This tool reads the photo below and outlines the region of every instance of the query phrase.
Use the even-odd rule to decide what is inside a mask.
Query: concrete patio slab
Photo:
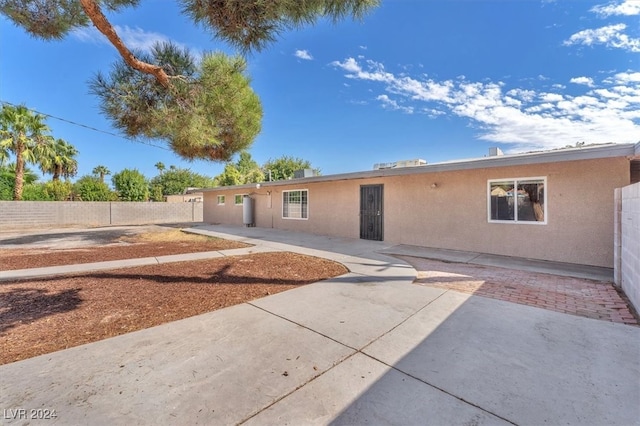
[[[273,314],[301,325],[354,349],[360,349],[384,334],[443,294],[443,290],[405,284],[396,286],[388,282],[373,282],[369,279],[360,282],[363,276],[349,274],[338,278],[309,285],[291,291],[280,293],[257,300],[249,303]]]
[[[562,314],[536,308],[452,292],[448,292],[362,351],[367,354],[409,375],[517,424],[552,424],[631,425],[640,423],[640,328]]]
[[[270,407],[249,420],[245,425],[301,425],[316,424],[349,425],[363,424],[408,425],[414,424],[439,426],[448,424],[481,425],[508,425],[509,423],[476,407],[440,391],[416,379],[362,354],[358,353],[354,355],[311,382],[306,386]]]
[[[0,406],[4,409],[54,409],[61,424],[231,424],[239,423],[295,390],[352,354],[352,350],[309,330],[245,304],[125,335],[11,364],[0,366]],[[22,419],[4,419],[3,424],[22,423]]]

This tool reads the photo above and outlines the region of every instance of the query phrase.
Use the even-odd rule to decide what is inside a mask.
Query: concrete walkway
[[[255,250],[286,250],[329,258],[345,264],[351,272],[343,276],[210,313],[0,367],[0,406],[3,424],[19,424],[55,409],[57,424],[343,424],[640,424],[640,329],[446,290],[413,285],[415,270],[403,262],[378,252],[391,248],[386,243],[315,236],[257,228],[203,226],[193,231],[256,244]]]

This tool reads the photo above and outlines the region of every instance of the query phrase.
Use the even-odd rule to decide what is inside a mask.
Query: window
[[[489,222],[531,223],[546,224],[546,178],[519,178],[517,179],[510,179],[492,180],[488,181],[488,199],[489,203],[488,208]]]
[[[217,204],[220,205],[224,205],[225,203],[225,196],[223,195],[218,195],[217,198]]]
[[[283,191],[283,218],[298,219],[308,219],[308,190],[295,190],[293,191]]]
[[[236,194],[234,197],[234,201],[235,205],[242,205],[243,203],[243,198],[245,194]]]

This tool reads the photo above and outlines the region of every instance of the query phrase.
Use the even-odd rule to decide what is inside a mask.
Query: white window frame
[[[226,198],[225,195],[217,195],[217,205],[225,205]]]
[[[239,206],[243,205],[243,197],[249,194],[234,194],[234,205]],[[239,197],[240,197],[240,201],[238,204],[237,199]]]
[[[489,223],[513,224],[522,225],[522,224],[529,225],[546,225],[548,222],[548,184],[546,176],[538,176],[536,177],[529,177],[507,178],[491,179],[487,181],[487,218]],[[507,182],[512,182],[517,193],[518,183],[523,181],[542,181],[544,188],[543,210],[544,217],[544,221],[532,221],[518,220],[518,210],[516,206],[514,209],[514,220],[495,220],[491,219],[491,187],[492,183]]]
[[[294,189],[282,191],[282,202],[281,209],[282,219],[291,220],[308,220],[309,216],[309,193],[308,189]],[[303,197],[302,196],[302,192],[306,193],[305,202],[306,200],[306,217],[297,217],[285,216],[284,212],[285,198],[290,192],[300,192],[301,201],[300,206],[300,215],[302,216],[303,209],[302,208],[303,203],[302,202]]]

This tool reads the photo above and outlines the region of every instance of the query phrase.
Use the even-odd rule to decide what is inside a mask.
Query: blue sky
[[[336,25],[325,22],[284,34],[264,51],[247,56],[253,87],[263,102],[264,115],[262,131],[249,151],[258,163],[284,155],[305,158],[325,174],[370,170],[374,163],[420,158],[432,162],[485,156],[490,146],[499,146],[505,153],[558,148],[577,143],[638,142],[640,138],[640,0],[589,1],[545,0],[385,0],[361,22],[344,21]],[[223,170],[223,163],[183,161],[159,142],[140,143],[121,138],[99,111],[97,98],[88,93],[88,81],[99,70],[107,71],[119,56],[101,34],[90,28],[74,32],[62,41],[41,42],[0,16],[0,100],[21,105],[68,121],[47,118],[52,134],[73,144],[79,151],[79,177],[90,173],[96,165],[105,165],[114,173],[126,168],[136,168],[150,178],[157,174],[154,164],[159,161],[214,177]],[[179,13],[179,6],[172,0],[143,0],[138,8],[107,16],[130,48],[145,49],[158,40],[171,40],[198,53],[218,50],[235,53]]]

